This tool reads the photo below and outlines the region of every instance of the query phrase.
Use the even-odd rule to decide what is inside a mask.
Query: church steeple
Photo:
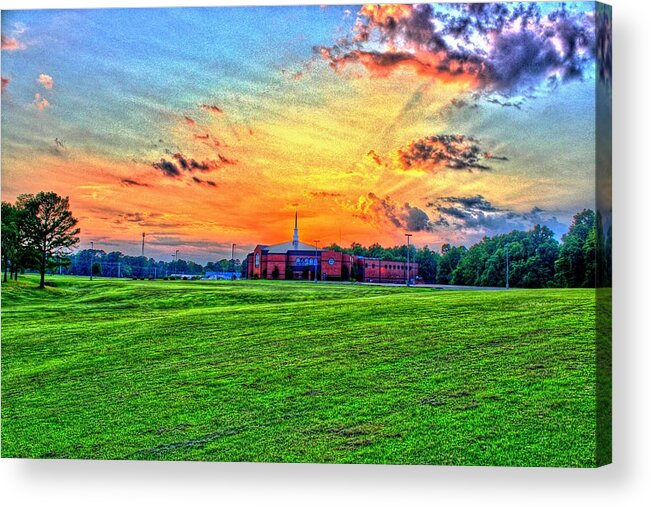
[[[292,244],[294,249],[297,249],[298,247],[299,242],[298,233],[297,210],[295,213],[295,223],[293,240]]]

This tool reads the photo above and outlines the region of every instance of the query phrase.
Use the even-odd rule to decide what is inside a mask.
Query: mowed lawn
[[[35,277],[24,276],[21,281],[2,284],[2,457],[174,460],[549,466],[595,466],[595,296],[593,290],[448,291],[414,288],[259,281],[234,282],[95,280],[51,276],[54,286],[38,291]]]

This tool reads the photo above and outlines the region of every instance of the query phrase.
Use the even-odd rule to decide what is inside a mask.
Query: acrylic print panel
[[[611,8],[595,2],[525,3],[4,11],[2,24],[2,457],[44,458],[591,467],[610,463]]]

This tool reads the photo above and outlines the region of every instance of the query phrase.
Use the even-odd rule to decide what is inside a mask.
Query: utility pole
[[[318,245],[320,241],[321,240],[315,240],[315,273],[314,277],[315,284],[318,280]]]
[[[94,243],[95,242],[91,241],[91,252],[90,279],[92,282],[93,278],[93,274],[94,254]]]
[[[231,273],[234,273],[234,249],[236,245],[236,244],[233,243],[232,245],[231,252]]]
[[[509,251],[508,246],[507,244],[506,253],[506,289],[509,289]]]
[[[144,256],[145,238],[145,232],[143,232],[142,235],[142,239],[141,256],[145,257]]]
[[[121,264],[122,263],[118,262],[118,278],[121,278]]]
[[[410,285],[410,239],[412,236],[412,234],[406,233],[405,235],[407,238],[407,248],[408,246],[407,253],[407,287],[411,286]]]
[[[179,252],[178,248],[175,252],[175,270],[178,269],[178,258]]]

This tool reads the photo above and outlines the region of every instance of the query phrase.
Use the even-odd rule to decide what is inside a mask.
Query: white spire
[[[292,244],[294,249],[298,248],[299,241],[298,232],[297,214],[296,210],[295,217],[295,223],[293,240]]]

